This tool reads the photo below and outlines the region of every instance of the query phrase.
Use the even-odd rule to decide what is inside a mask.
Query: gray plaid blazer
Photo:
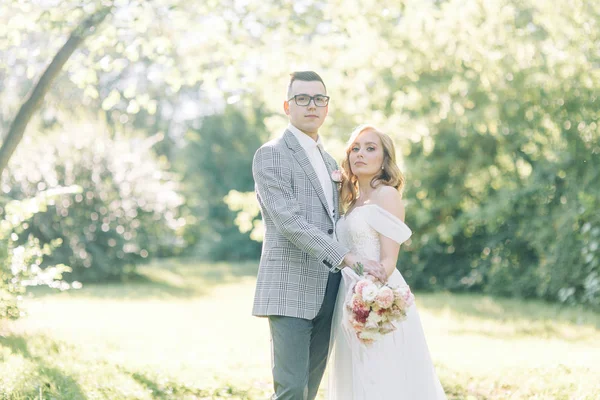
[[[338,272],[336,268],[349,250],[333,239],[335,223],[339,217],[339,203],[337,185],[332,181],[334,197],[334,210],[329,210],[323,189],[306,153],[292,133],[286,130],[282,136],[263,145],[255,154],[253,161],[253,174],[257,196],[265,228],[265,232],[252,314],[258,316],[274,315],[313,319],[319,311],[324,297],[329,272]],[[323,150],[323,157],[329,173],[338,168],[336,161]]]

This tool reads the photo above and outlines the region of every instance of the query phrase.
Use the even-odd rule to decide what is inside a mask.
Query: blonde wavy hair
[[[390,137],[371,124],[364,124],[357,127],[352,133],[347,143],[345,151],[346,156],[341,166],[343,175],[341,187],[341,193],[340,197],[342,209],[346,212],[354,206],[356,202],[358,194],[358,177],[352,173],[349,158],[352,146],[360,134],[367,131],[372,131],[377,134],[382,144],[384,154],[383,165],[383,169],[371,181],[371,187],[375,188],[381,185],[392,186],[401,192],[404,186],[405,180],[403,175],[396,163],[396,155],[394,143]]]

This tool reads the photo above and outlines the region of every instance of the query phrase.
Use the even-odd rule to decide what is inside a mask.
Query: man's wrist
[[[351,267],[356,262],[356,258],[353,254],[349,252],[344,257],[342,261],[342,264],[344,267],[347,266]]]
[[[340,262],[337,266],[333,267],[333,269],[335,272],[339,272],[344,268],[348,266],[347,259],[347,258],[350,254],[350,252],[349,252],[345,254],[340,261]]]

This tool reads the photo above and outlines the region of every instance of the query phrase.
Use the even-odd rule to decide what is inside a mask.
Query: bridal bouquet
[[[408,285],[394,286],[373,281],[368,276],[359,280],[354,286],[352,296],[346,303],[349,321],[359,340],[365,344],[370,344],[396,329],[394,323],[405,320],[410,306],[414,304],[414,297]]]

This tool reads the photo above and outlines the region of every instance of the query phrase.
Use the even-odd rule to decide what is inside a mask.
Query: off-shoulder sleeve
[[[394,215],[381,207],[374,204],[366,206],[368,209],[368,216],[367,221],[370,226],[379,233],[393,240],[399,244],[401,244],[410,238],[412,231],[404,222]]]

